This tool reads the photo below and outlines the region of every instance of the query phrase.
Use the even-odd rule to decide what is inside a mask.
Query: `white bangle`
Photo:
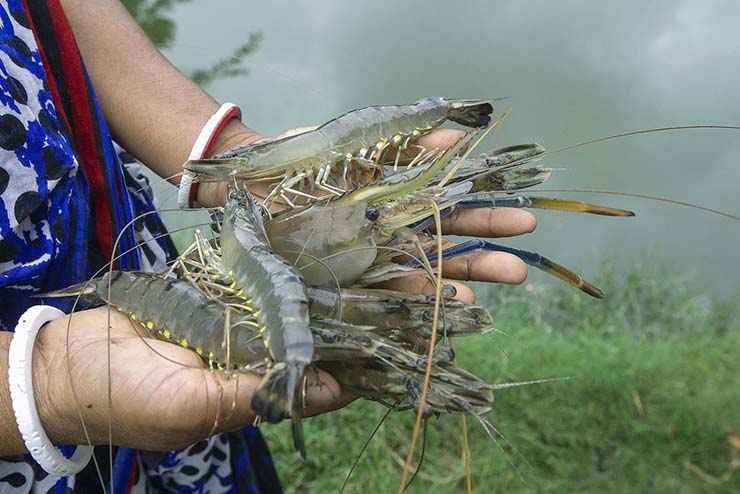
[[[238,106],[232,103],[224,103],[214,115],[212,115],[206,123],[197,137],[188,157],[189,160],[201,159],[206,156],[218,135],[226,124],[233,118],[241,120],[241,111]],[[194,204],[198,181],[196,176],[184,170],[178,190],[178,206],[182,209],[188,207],[192,208]]]
[[[181,176],[181,180],[178,189],[177,200],[178,208],[183,209],[190,207],[195,202],[190,200],[191,192],[193,188],[197,183],[197,176],[186,170],[184,170]]]
[[[18,427],[26,447],[36,462],[48,473],[62,477],[73,475],[82,470],[89,462],[93,452],[93,447],[79,445],[70,459],[66,459],[50,441],[41,424],[33,393],[32,366],[32,357],[35,338],[42,325],[65,315],[61,310],[50,306],[40,305],[31,307],[19,318],[9,349],[9,360],[8,379],[12,406]]]

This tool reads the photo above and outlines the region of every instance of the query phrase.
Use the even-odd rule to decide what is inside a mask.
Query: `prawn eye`
[[[368,220],[373,221],[377,220],[379,217],[380,213],[378,209],[372,207],[368,207],[366,210],[365,215]]]

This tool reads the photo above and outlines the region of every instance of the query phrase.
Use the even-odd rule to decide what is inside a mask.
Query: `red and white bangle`
[[[241,120],[242,114],[238,106],[232,103],[224,103],[215,114],[210,117],[197,137],[188,158],[190,160],[205,158],[220,132],[229,121],[234,118]],[[178,204],[179,208],[193,208],[197,194],[198,186],[197,176],[187,171],[184,171],[180,183],[178,193]]]
[[[45,323],[63,316],[63,312],[51,306],[40,305],[29,308],[20,318],[9,347],[8,360],[8,378],[11,402],[18,427],[26,447],[36,462],[48,473],[62,477],[73,475],[81,471],[90,461],[93,451],[92,446],[78,445],[72,457],[68,459],[52,444],[42,426],[37,410],[33,391],[32,360],[34,341],[39,330]]]

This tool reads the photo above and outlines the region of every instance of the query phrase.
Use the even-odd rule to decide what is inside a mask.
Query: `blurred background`
[[[318,124],[349,110],[369,105],[410,103],[427,96],[455,98],[508,98],[497,103],[497,111],[514,108],[495,141],[481,149],[534,141],[551,149],[615,133],[683,124],[740,124],[740,3],[728,0],[639,2],[539,1],[279,1],[129,0],[125,2],[177,67],[196,77],[217,100],[238,103],[249,126],[271,136],[293,127]],[[479,287],[482,303],[491,306],[497,326],[514,336],[496,338],[485,348],[460,346],[461,363],[495,381],[578,375],[572,382],[501,391],[498,408],[488,417],[505,436],[497,447],[473,424],[473,478],[482,492],[646,492],[739,492],[740,379],[737,299],[740,276],[740,223],[698,211],[631,198],[564,193],[559,195],[635,210],[636,218],[624,219],[541,211],[536,233],[509,241],[508,245],[536,251],[596,279],[608,295],[605,303],[593,302],[533,271],[524,287]],[[638,136],[587,146],[552,156],[541,164],[559,169],[546,185],[550,188],[594,188],[659,195],[740,214],[740,131],[692,130]],[[335,492],[381,411],[373,404],[356,404],[338,414],[308,421],[310,464],[304,464],[290,451],[287,428],[267,428],[288,491]],[[401,471],[389,451],[404,455],[411,424],[396,418],[374,442],[346,492],[395,490]],[[459,421],[447,418],[432,427],[427,462],[411,492],[465,492],[459,452],[446,450],[459,434]],[[173,228],[195,221],[192,216],[167,215]],[[163,189],[161,199],[172,208],[172,193]]]

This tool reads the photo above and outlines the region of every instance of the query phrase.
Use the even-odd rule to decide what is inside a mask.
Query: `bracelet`
[[[49,474],[65,477],[79,473],[90,461],[94,447],[78,445],[72,457],[68,459],[51,443],[41,424],[33,393],[32,370],[32,357],[34,341],[39,330],[45,323],[65,315],[61,310],[50,306],[40,305],[31,307],[19,318],[9,349],[9,360],[8,379],[12,406],[18,427],[26,447],[35,461]]]
[[[205,157],[221,131],[226,124],[233,118],[241,120],[242,115],[239,107],[232,103],[224,103],[215,114],[210,117],[197,137],[188,157],[189,160],[200,159]],[[178,206],[182,209],[186,207],[193,208],[197,194],[199,184],[195,175],[184,170],[178,190]]]

